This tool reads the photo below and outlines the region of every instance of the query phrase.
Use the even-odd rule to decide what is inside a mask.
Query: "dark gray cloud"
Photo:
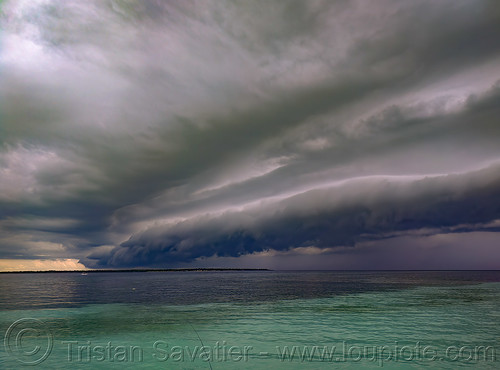
[[[0,258],[75,258],[99,266],[169,265],[213,256],[236,256],[271,249],[281,251],[301,247],[331,248],[422,229],[438,232],[473,232],[498,218],[498,196],[484,181],[496,181],[495,164],[500,158],[500,91],[500,8],[496,1],[383,1],[371,4],[355,1],[157,1],[113,0],[105,1],[9,0],[2,4],[2,48],[0,54]],[[474,201],[482,205],[475,216],[468,211]],[[443,192],[456,193],[456,197],[444,203]],[[462,193],[455,181],[464,185]]]
[[[415,232],[423,234],[453,233],[483,230],[496,231],[498,227],[490,227],[491,223],[500,218],[500,166],[496,165],[480,171],[457,175],[449,175],[418,179],[359,179],[320,190],[313,190],[274,203],[266,204],[235,212],[225,212],[217,216],[203,215],[172,225],[152,227],[134,236],[115,249],[108,255],[99,257],[103,266],[146,265],[193,261],[197,258],[214,256],[232,257],[268,250],[285,250],[302,247],[328,248],[353,245],[362,241],[394,237],[406,232]]]

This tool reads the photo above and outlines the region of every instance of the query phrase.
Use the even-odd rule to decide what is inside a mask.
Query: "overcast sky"
[[[496,0],[378,0],[374,1],[290,0],[5,0],[0,3],[0,269],[38,268],[204,267],[255,267],[288,269],[500,269],[500,3]]]

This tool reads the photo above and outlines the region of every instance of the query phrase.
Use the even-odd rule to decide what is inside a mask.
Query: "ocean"
[[[0,330],[4,339],[0,349],[0,369],[32,368],[63,369],[69,368],[224,369],[316,369],[361,367],[366,368],[500,368],[500,271],[333,272],[329,271],[192,271],[188,272],[141,272],[43,273],[0,274]]]

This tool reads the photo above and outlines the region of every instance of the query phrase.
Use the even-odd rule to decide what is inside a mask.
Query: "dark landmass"
[[[37,270],[29,271],[0,271],[0,274],[8,274],[31,273],[89,273],[104,272],[108,273],[119,272],[194,272],[209,272],[214,271],[218,272],[231,271],[272,271],[268,269],[244,268],[190,268],[168,269],[147,269],[100,269],[78,270],[51,270],[35,271]]]

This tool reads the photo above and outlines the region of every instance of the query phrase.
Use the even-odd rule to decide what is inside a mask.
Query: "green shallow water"
[[[10,335],[9,349],[2,346],[0,353],[0,368],[16,369],[23,365],[20,361],[34,361],[42,356],[49,341],[45,335],[48,330],[53,349],[36,367],[49,369],[82,368],[135,368],[226,369],[237,368],[260,369],[303,368],[312,369],[360,367],[369,368],[500,368],[500,283],[493,282],[470,285],[413,287],[408,289],[350,294],[319,298],[230,303],[211,303],[180,305],[152,304],[91,304],[78,307],[31,310],[8,310],[0,312],[0,330]],[[12,337],[24,325],[36,329],[26,333],[18,343]],[[39,319],[42,326],[26,320],[9,332],[9,325],[21,318]],[[36,354],[23,352],[36,349],[37,344],[41,349]]]

